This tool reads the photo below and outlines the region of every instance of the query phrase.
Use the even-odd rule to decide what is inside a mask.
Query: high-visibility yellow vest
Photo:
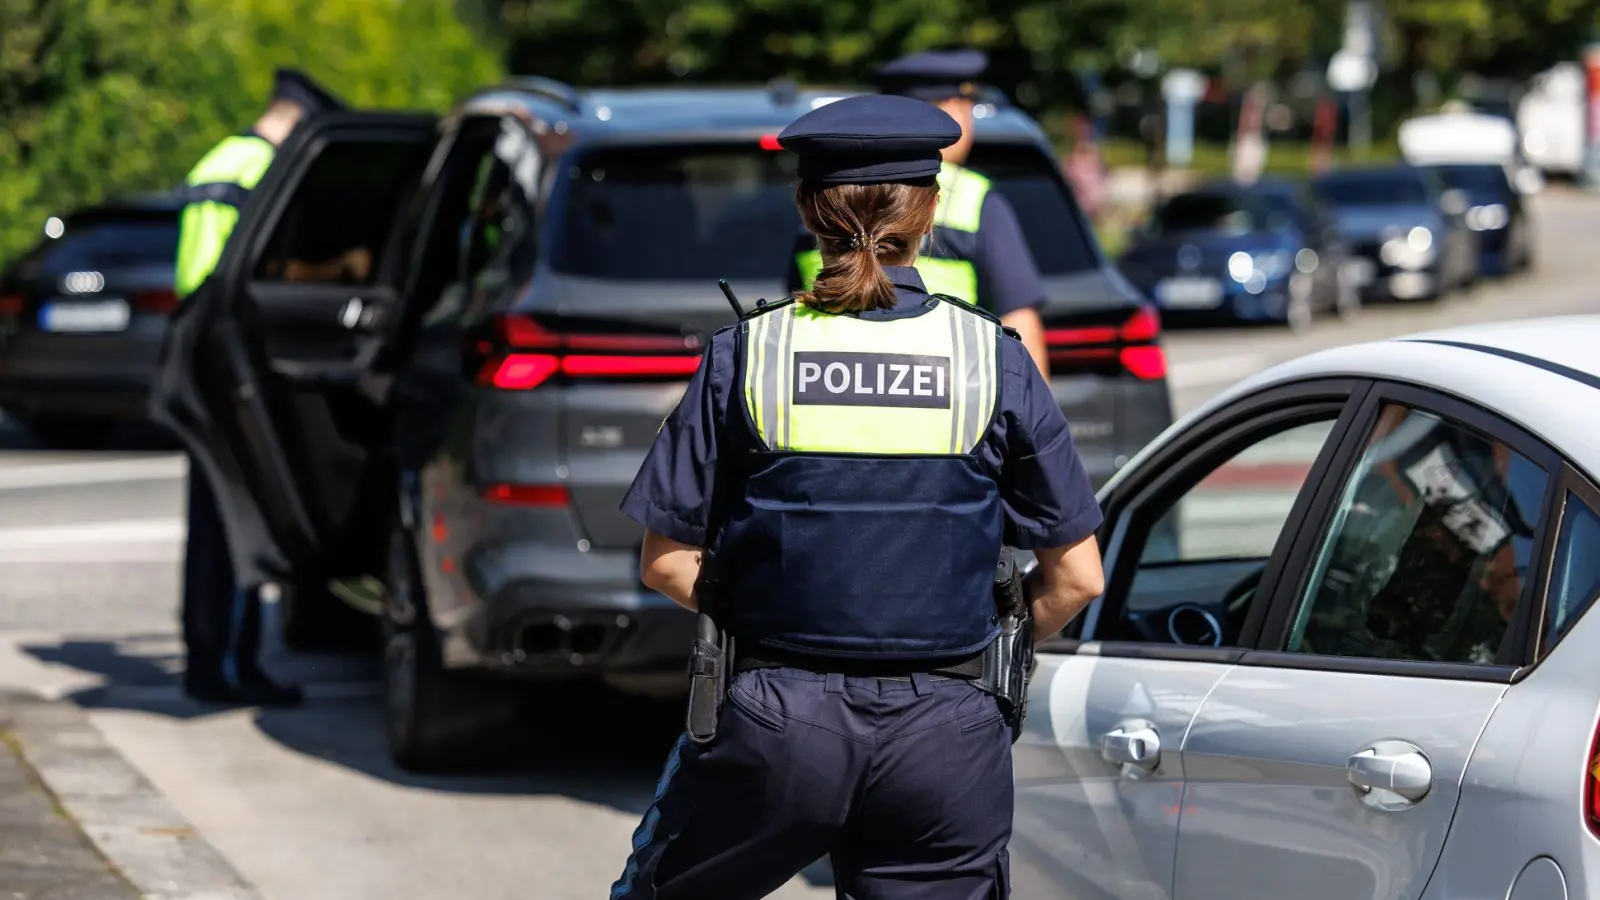
[[[181,214],[174,291],[180,298],[189,295],[212,273],[239,218],[239,212],[250,190],[257,185],[275,157],[276,149],[271,143],[257,136],[237,135],[226,138],[205,155],[187,175],[182,195],[188,201]]]
[[[728,628],[745,646],[826,656],[944,660],[981,650],[998,633],[991,584],[1003,537],[1003,510],[996,476],[977,453],[999,405],[1000,341],[1007,340],[993,316],[950,298],[931,297],[920,314],[892,319],[867,319],[821,312],[799,303],[781,304],[740,322],[738,401],[760,450],[721,462],[737,470],[728,513],[720,525],[720,580],[729,596]]]
[[[979,297],[976,271],[971,261],[975,251],[983,204],[992,184],[988,178],[956,164],[947,162],[942,164],[938,179],[940,193],[933,232],[926,252],[918,257],[915,265],[929,293],[949,295],[975,305],[984,305]],[[813,248],[796,253],[796,264],[801,280],[802,289],[809,290],[822,267],[820,252]]]

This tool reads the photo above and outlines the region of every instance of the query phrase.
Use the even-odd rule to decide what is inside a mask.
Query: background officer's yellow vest
[[[977,277],[970,256],[979,226],[983,202],[992,185],[988,178],[958,165],[946,162],[942,165],[938,178],[940,196],[928,253],[918,257],[915,265],[929,292],[950,295],[974,305],[982,305],[977,294]],[[811,249],[797,254],[796,261],[803,288],[809,290],[822,267],[819,250]]]
[[[275,157],[276,148],[262,137],[238,135],[226,138],[204,156],[188,175],[182,195],[188,202],[181,215],[174,290],[180,298],[192,293],[212,272],[239,218],[239,211],[249,191],[257,185]]]

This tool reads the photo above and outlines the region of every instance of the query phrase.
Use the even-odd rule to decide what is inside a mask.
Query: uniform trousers
[[[261,607],[257,591],[238,589],[225,535],[225,526],[210,484],[198,465],[191,460],[188,479],[187,534],[183,572],[182,627],[187,653],[187,677],[219,679],[234,685],[259,675],[258,655],[261,625]]]
[[[964,680],[923,675],[900,679],[822,674],[792,668],[767,668],[737,674],[723,707],[717,737],[702,747],[682,737],[671,751],[652,804],[634,834],[632,855],[610,895],[615,900],[753,900],[770,894],[813,861],[831,853],[838,897],[856,900],[999,900],[1009,897],[1008,845],[1014,810],[1010,730],[995,699]]]

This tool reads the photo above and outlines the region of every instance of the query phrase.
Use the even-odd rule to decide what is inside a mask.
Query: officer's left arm
[[[1049,365],[1043,325],[1038,310],[1047,298],[1039,271],[1024,238],[1019,222],[1012,207],[998,191],[991,189],[985,197],[981,213],[974,264],[978,281],[978,294],[1003,323],[1016,331],[1041,374],[1048,380]]]
[[[1039,552],[1045,589],[1033,599],[1037,640],[1049,637],[1066,625],[1103,590],[1103,575],[1094,535],[1103,519],[1090,479],[1078,454],[1067,423],[1048,386],[1030,364],[1019,345],[1008,340],[1001,345],[1004,386],[1000,423],[1002,441],[999,484],[1006,514],[1008,545]]]
[[[647,529],[641,555],[641,577],[645,584],[690,610],[698,608],[693,590],[707,538],[718,458],[720,423],[730,389],[731,346],[724,338],[730,331],[715,336],[676,408],[666,419],[622,503],[621,511]]]

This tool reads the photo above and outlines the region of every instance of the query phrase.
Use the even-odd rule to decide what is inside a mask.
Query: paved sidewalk
[[[123,880],[64,812],[36,774],[19,756],[14,738],[0,725],[0,896],[9,900],[132,900],[139,895],[132,885]]]
[[[130,763],[109,745],[77,705],[22,693],[0,691],[0,900],[260,900],[260,896]]]

